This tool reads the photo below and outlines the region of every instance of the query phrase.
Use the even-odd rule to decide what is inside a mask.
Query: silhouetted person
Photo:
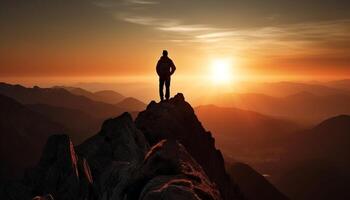
[[[176,68],[173,62],[168,56],[168,52],[165,50],[164,49],[162,54],[163,54],[159,60],[156,67],[156,70],[159,77],[159,93],[161,101],[163,101],[164,100],[163,87],[165,83],[166,91],[165,96],[166,100],[168,100],[170,96],[170,87],[171,75],[175,72]]]

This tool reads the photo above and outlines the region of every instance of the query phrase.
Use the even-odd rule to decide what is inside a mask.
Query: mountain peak
[[[224,160],[220,151],[215,148],[215,141],[210,132],[206,131],[196,116],[193,109],[189,103],[185,101],[184,94],[179,93],[171,99],[157,103],[153,101],[148,105],[146,110],[139,113],[139,114],[135,121],[136,125],[145,135],[145,136],[151,145],[155,145],[163,140],[175,140],[179,141],[202,167],[210,179],[212,181],[217,184],[223,199],[239,199],[239,192],[234,190],[235,186],[227,174],[224,167]]]
[[[348,135],[346,131],[350,130],[350,116],[348,115],[339,115],[325,120],[315,127],[314,130],[317,130],[325,133],[329,132],[333,132],[333,133],[332,137],[338,134],[334,134],[336,133],[346,136],[344,135]]]
[[[341,114],[343,115],[338,115],[330,118],[320,123],[322,124],[318,125],[320,126],[324,124],[329,124],[333,123],[342,122],[346,123],[350,122],[350,115]]]

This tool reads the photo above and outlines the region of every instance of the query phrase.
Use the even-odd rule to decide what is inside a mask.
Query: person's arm
[[[176,69],[176,67],[172,60],[171,61],[171,74],[170,72],[171,75],[174,74],[174,73]]]
[[[159,76],[160,76],[160,61],[158,61],[156,67],[156,71]]]

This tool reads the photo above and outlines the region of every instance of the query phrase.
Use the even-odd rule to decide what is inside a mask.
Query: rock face
[[[219,150],[215,149],[215,143],[210,133],[205,131],[196,117],[191,106],[185,101],[183,95],[179,94],[166,102],[158,103],[152,102],[145,111],[140,114],[134,123],[130,114],[125,113],[116,118],[106,120],[98,133],[75,148],[67,135],[53,135],[48,140],[40,160],[36,167],[29,169],[22,180],[4,184],[0,184],[0,199],[36,199],[83,200],[97,199],[104,200],[145,200],[164,199],[199,200],[244,199],[236,186],[225,171],[223,158]]]
[[[191,156],[186,150],[185,147],[176,141],[172,140],[162,140],[149,151],[145,157],[135,181],[130,188],[129,193],[129,198],[136,194],[141,199],[147,200],[156,199],[203,199],[208,199],[217,200],[221,199],[219,191],[216,188],[210,181],[201,167]]]
[[[95,176],[99,176],[110,166],[116,164],[121,164],[130,163],[130,165],[134,165],[142,161],[149,147],[149,145],[141,131],[136,128],[129,113],[125,113],[116,118],[107,120],[103,123],[101,130],[98,134],[88,139],[77,147],[77,152],[88,160],[91,167],[92,172]]]
[[[141,131],[137,129],[129,113],[125,113],[117,118],[105,121],[100,132],[77,147],[77,151],[81,156],[86,157],[90,164],[93,176],[96,181],[96,186],[99,192],[99,199],[160,199],[164,198],[169,199],[221,199],[220,194],[216,187],[209,179],[201,167],[191,156],[182,145],[175,141],[161,141],[150,148],[148,142]]]
[[[37,166],[31,169],[28,169],[21,182],[16,182],[11,186],[7,186],[4,184],[1,189],[0,196],[1,199],[28,199],[37,198],[46,199],[50,196],[56,199],[68,200],[71,199],[94,199],[93,180],[89,167],[85,159],[77,156],[71,141],[67,135],[54,135],[49,138],[45,147],[41,158]]]
[[[225,171],[224,160],[220,151],[215,148],[215,141],[210,132],[207,132],[203,127],[197,118],[191,105],[185,101],[183,94],[177,94],[175,97],[165,102],[157,103],[153,101],[148,105],[147,109],[139,114],[135,122],[137,126],[145,135],[150,144],[152,145],[164,139],[173,140],[178,140],[188,151],[203,169],[213,183],[217,184],[223,199],[240,199],[242,198],[237,187],[233,182]]]
[[[101,199],[105,200],[112,199],[128,200],[141,199],[147,200],[154,199],[179,199],[192,200],[207,199],[218,200],[222,199],[216,184],[210,180],[203,169],[190,154],[182,144],[175,140],[162,140],[151,147],[141,131],[136,126],[129,113],[125,113],[118,117],[104,121],[99,133],[88,139],[80,145],[74,148],[72,143],[67,135],[54,135],[49,138],[43,152],[41,159],[36,167],[29,169],[21,181],[10,184],[5,184],[0,187],[0,199],[7,199],[75,199]]]

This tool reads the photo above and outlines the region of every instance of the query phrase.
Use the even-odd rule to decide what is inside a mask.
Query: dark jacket
[[[162,78],[166,78],[169,77],[175,72],[176,68],[173,62],[170,58],[166,56],[162,56],[159,60],[156,67],[157,74]]]

